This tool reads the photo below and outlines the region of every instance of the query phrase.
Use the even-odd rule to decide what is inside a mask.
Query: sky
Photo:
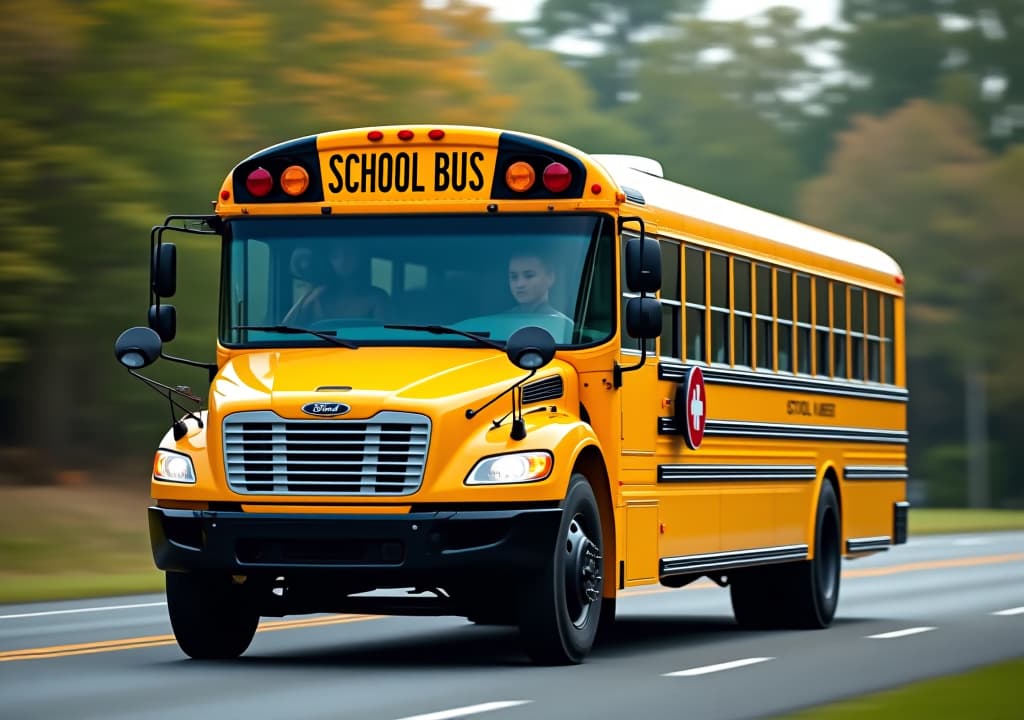
[[[772,6],[785,5],[795,7],[801,10],[808,25],[818,26],[833,22],[838,12],[839,0],[708,0],[706,15],[715,19],[732,20],[756,14]],[[524,20],[533,17],[542,0],[473,0],[473,2],[493,8],[495,19],[504,20]]]

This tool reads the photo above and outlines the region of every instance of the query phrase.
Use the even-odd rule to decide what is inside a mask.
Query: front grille
[[[401,496],[415,493],[422,481],[429,443],[430,423],[427,417],[412,413],[382,412],[367,420],[329,419],[293,420],[282,418],[271,411],[235,413],[226,417],[223,424],[225,464],[228,483],[232,490],[241,494]]]

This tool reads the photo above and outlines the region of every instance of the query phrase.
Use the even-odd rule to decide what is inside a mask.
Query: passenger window
[[[774,291],[772,279],[772,269],[768,266],[757,264],[755,273],[756,287],[756,364],[757,368],[774,369],[774,320],[773,303]]]
[[[832,311],[833,323],[833,337],[834,341],[833,350],[834,377],[841,378],[847,378],[847,332],[848,322],[846,298],[846,284],[833,282],[833,307]]]
[[[713,346],[712,361],[725,364],[729,363],[730,339],[729,274],[728,257],[717,253],[711,253],[711,341]]]
[[[865,376],[864,358],[865,354],[864,331],[864,290],[851,287],[850,292],[850,337],[851,359],[851,375],[853,379],[863,380]]]
[[[829,354],[830,348],[829,286],[829,282],[822,278],[814,278],[815,292],[815,341],[817,350],[815,374],[825,376],[831,375],[830,358]]]
[[[687,246],[685,253],[686,333],[687,340],[686,355],[687,359],[706,361],[706,341],[707,335],[705,323],[706,307],[705,291],[706,287],[705,251]]]
[[[737,366],[752,367],[752,318],[751,277],[750,262],[734,258],[733,263],[734,287],[733,301],[734,305],[734,361]]]
[[[682,306],[679,281],[680,269],[680,245],[675,242],[661,240],[662,285],[661,296],[662,326],[659,355],[668,357],[681,358],[681,320]]]
[[[778,328],[778,370],[792,372],[793,368],[792,348],[793,326],[792,274],[789,270],[776,269]]]
[[[879,294],[874,291],[866,291],[867,328],[867,347],[868,379],[877,382],[881,380],[881,366],[880,347],[881,343],[880,326],[880,311]]]
[[[797,296],[797,369],[799,373],[810,374],[811,370],[811,310],[810,277],[806,275],[798,275],[796,284]]]

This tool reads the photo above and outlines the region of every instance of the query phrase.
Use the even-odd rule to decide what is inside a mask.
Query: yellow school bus
[[[177,642],[193,658],[235,657],[247,650],[261,617],[316,612],[462,615],[475,622],[517,624],[528,656],[541,663],[580,663],[594,643],[598,627],[614,621],[616,597],[627,588],[658,584],[677,588],[704,576],[729,589],[737,622],[744,627],[826,627],[837,609],[841,559],[881,551],[906,540],[906,402],[902,271],[892,258],[868,245],[667,181],[655,159],[588,154],[550,139],[493,128],[403,125],[328,132],[272,146],[242,161],[226,176],[210,215],[170,217],[152,232],[149,326],[126,330],[114,346],[119,360],[183,411],[155,452],[149,517],[154,561],[166,574],[167,605]],[[168,233],[194,232],[222,245],[222,265],[216,362],[196,362],[163,353],[175,334],[176,249]],[[138,372],[160,357],[207,369],[211,386],[202,411],[186,389],[161,385]]]

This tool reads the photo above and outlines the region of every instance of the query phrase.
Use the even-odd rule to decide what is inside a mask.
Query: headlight
[[[524,483],[542,480],[550,475],[553,465],[553,458],[550,453],[543,451],[530,451],[490,457],[478,462],[464,482],[469,485]]]
[[[192,462],[188,456],[167,450],[161,449],[155,453],[153,472],[155,479],[168,482],[195,484],[196,479]]]

